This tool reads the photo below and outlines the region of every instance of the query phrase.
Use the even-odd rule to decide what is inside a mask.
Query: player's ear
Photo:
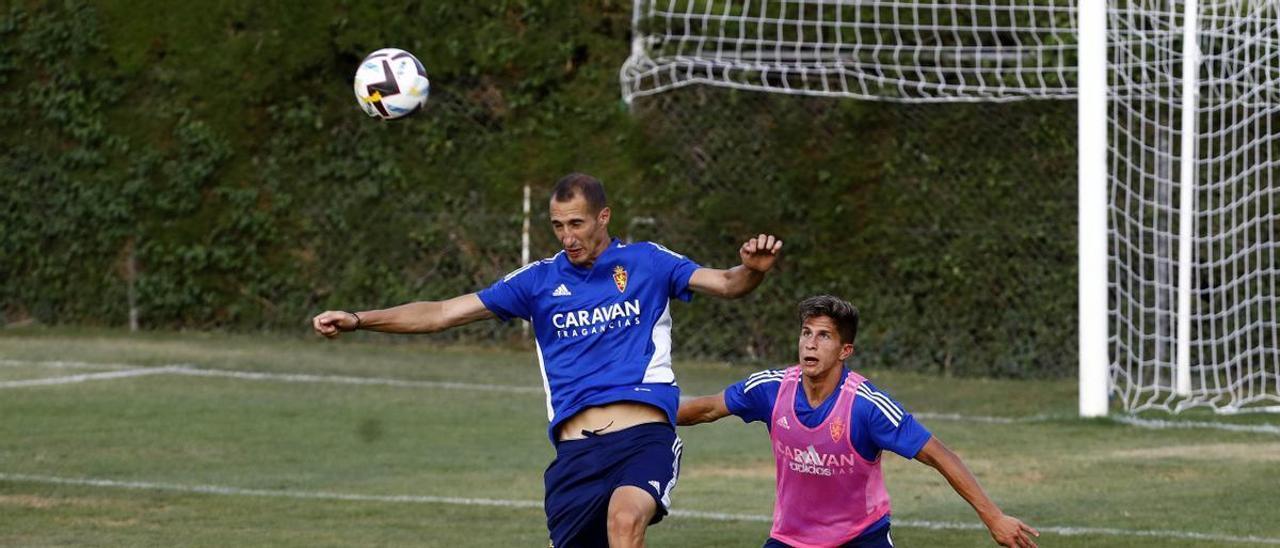
[[[597,217],[597,221],[602,225],[607,226],[611,217],[611,211],[609,207],[605,206],[598,212]]]
[[[851,343],[847,343],[842,346],[841,351],[839,355],[840,360],[843,361],[847,359],[854,354],[854,345]]]

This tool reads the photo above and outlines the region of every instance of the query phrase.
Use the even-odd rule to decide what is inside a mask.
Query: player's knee
[[[611,534],[618,534],[626,536],[636,535],[642,533],[648,520],[648,518],[643,511],[637,508],[629,506],[620,506],[622,507],[610,508],[608,515],[608,529]]]

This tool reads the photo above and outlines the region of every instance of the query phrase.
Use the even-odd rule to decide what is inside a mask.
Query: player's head
[[[853,354],[858,324],[858,310],[848,302],[830,295],[820,295],[804,299],[799,306],[799,315],[802,323],[798,344],[799,361],[803,375],[813,378],[822,377],[832,370],[840,367],[847,358]]]
[[[594,177],[580,173],[572,173],[560,179],[553,188],[550,201],[550,216],[555,236],[559,239],[570,262],[579,266],[590,266],[609,245],[610,239],[607,229],[611,214],[602,183]]]

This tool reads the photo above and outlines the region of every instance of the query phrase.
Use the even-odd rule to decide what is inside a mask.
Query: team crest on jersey
[[[619,265],[614,267],[613,275],[613,279],[617,288],[621,292],[625,292],[628,279],[628,274],[622,266]]]
[[[845,424],[840,420],[836,418],[829,426],[829,432],[833,441],[839,441],[844,433],[845,431]]]

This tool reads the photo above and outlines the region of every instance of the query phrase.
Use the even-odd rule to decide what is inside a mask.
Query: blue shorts
[[[884,524],[868,531],[865,531],[861,534],[853,539],[839,546],[839,548],[892,548],[893,544],[890,534],[890,526],[887,520]],[[773,538],[769,538],[762,547],[765,548],[790,548],[790,546]]]
[[[657,509],[651,523],[657,523],[667,514],[672,490],[676,485],[682,448],[682,442],[669,423],[647,423],[604,435],[590,435],[584,439],[564,441],[556,444],[557,457],[545,471],[545,508],[552,545],[556,548],[607,547],[607,516],[608,504],[614,490],[623,486],[635,486],[651,494],[657,503]]]

